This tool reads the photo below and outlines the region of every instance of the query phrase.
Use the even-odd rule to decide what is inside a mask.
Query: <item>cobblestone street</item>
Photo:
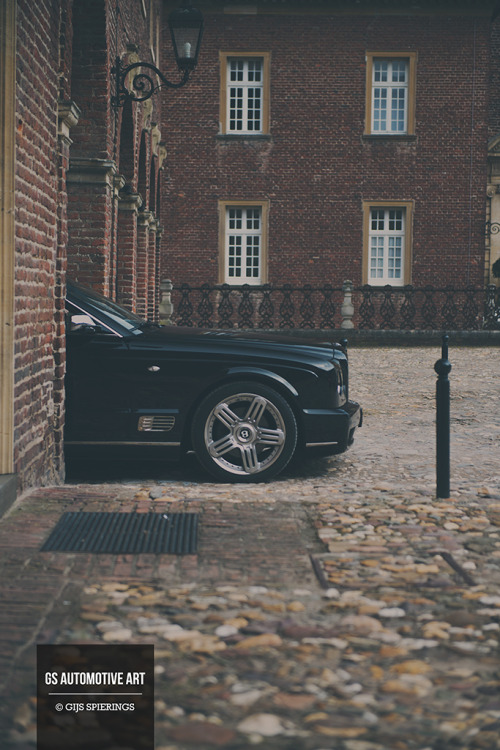
[[[0,679],[3,699],[0,710],[0,748],[30,750],[36,747],[35,668],[37,643],[154,643],[156,656],[156,750],[246,750],[253,746],[268,750],[427,750],[500,748],[500,416],[499,412],[500,348],[455,348],[450,340],[451,382],[451,498],[435,500],[435,362],[440,356],[440,344],[435,348],[353,348],[350,352],[350,395],[364,407],[364,423],[347,454],[292,467],[274,483],[242,486],[212,483],[191,461],[181,468],[123,464],[73,467],[66,486],[40,489],[24,495],[0,522]],[[189,511],[201,514],[197,556],[74,554],[38,551],[62,513],[66,511]]]

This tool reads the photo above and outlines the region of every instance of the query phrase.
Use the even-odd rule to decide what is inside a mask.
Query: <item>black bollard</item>
[[[437,498],[448,498],[450,494],[450,385],[448,376],[452,366],[448,359],[448,336],[443,334],[442,343],[442,358],[436,362],[434,368],[438,376],[436,387],[436,478]]]

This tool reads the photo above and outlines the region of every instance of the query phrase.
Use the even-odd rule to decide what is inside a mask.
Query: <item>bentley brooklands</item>
[[[202,466],[218,481],[243,482],[264,482],[278,475],[296,455],[341,453],[348,448],[362,419],[361,407],[349,398],[348,356],[344,346],[338,343],[256,331],[213,330],[157,325],[146,321],[104,297],[77,284],[68,284],[66,309],[67,341],[66,408],[65,443],[73,455],[86,447],[133,446],[160,450],[166,459],[178,459],[187,452],[194,452]]]

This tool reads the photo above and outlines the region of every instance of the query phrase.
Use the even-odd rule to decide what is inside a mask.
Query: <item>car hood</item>
[[[158,346],[162,343],[181,347],[208,350],[212,349],[222,350],[230,347],[245,350],[251,349],[264,351],[269,354],[279,351],[283,354],[292,351],[298,354],[298,347],[302,350],[303,355],[315,358],[331,358],[334,350],[344,352],[342,344],[320,338],[316,339],[293,333],[288,335],[273,332],[242,330],[202,329],[186,327],[168,326],[163,326],[157,328],[144,330],[143,335],[135,339],[135,345],[149,345]]]

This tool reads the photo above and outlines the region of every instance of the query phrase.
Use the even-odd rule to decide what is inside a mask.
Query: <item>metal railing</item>
[[[294,330],[320,329],[399,330],[500,330],[500,289],[494,285],[478,288],[392,286],[376,287],[368,285],[356,287],[348,280],[340,287],[331,286],[293,285],[231,286],[226,284],[193,286],[185,283],[175,287],[169,279],[161,283],[160,319],[162,323],[191,327],[233,329]]]

